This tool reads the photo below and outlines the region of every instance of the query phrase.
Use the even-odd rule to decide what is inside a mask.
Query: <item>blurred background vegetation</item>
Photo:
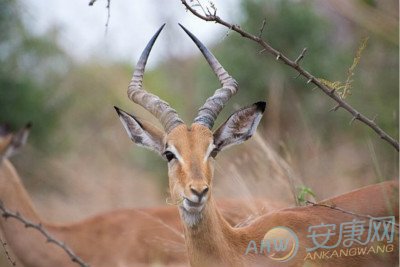
[[[16,130],[30,120],[34,125],[29,145],[13,160],[40,212],[47,219],[61,221],[78,219],[97,212],[116,208],[164,204],[167,185],[166,164],[154,154],[132,144],[126,135],[112,107],[116,105],[146,119],[155,121],[146,111],[127,100],[126,91],[133,69],[132,64],[95,58],[82,62],[75,60],[59,45],[58,34],[61,29],[55,28],[42,35],[33,34],[29,27],[29,20],[21,14],[19,0],[0,0],[0,122],[7,122]],[[349,125],[351,118],[345,111],[328,112],[335,104],[327,97],[300,78],[295,80],[296,73],[267,54],[259,54],[259,47],[231,32],[226,33],[221,28],[221,37],[211,48],[222,64],[239,82],[240,90],[220,116],[217,124],[222,122],[236,108],[266,99],[268,106],[257,137],[245,144],[221,155],[216,175],[217,193],[224,197],[238,191],[242,196],[258,196],[278,199],[293,206],[291,188],[304,185],[313,189],[319,199],[345,192],[363,185],[398,177],[398,153],[368,128],[358,122]],[[345,100],[370,118],[377,115],[377,123],[392,136],[398,138],[399,90],[398,1],[357,0],[353,1],[289,1],[242,0],[237,15],[231,19],[250,32],[257,33],[265,17],[266,25],[263,35],[275,48],[295,59],[305,46],[309,51],[301,64],[315,76],[332,81],[344,81],[363,36],[370,38],[355,72],[352,94]],[[198,54],[194,57],[168,57],[146,73],[145,82],[146,88],[171,104],[188,123],[195,116],[197,109],[219,85],[203,58]],[[179,1],[167,5],[176,5],[185,12]],[[379,18],[377,22],[370,24],[370,17]],[[241,182],[232,184],[232,177]],[[206,22],[198,21],[198,28]]]

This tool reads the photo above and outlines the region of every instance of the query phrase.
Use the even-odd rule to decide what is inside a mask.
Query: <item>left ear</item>
[[[138,145],[157,152],[158,154],[162,156],[164,148],[163,142],[164,136],[164,132],[155,127],[150,124],[140,120],[132,115],[114,106],[122,123],[131,140]]]
[[[266,102],[257,102],[250,106],[241,109],[232,114],[214,133],[214,144],[216,147],[215,151],[217,152],[222,150],[232,145],[240,144],[250,138],[255,132],[260,121],[266,106]]]
[[[0,125],[0,163],[2,159],[8,158],[15,154],[22,146],[24,146],[27,141],[32,124],[28,123],[25,127],[14,134],[7,133],[7,129]]]

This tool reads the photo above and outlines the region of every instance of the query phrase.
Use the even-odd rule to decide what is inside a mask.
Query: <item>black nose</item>
[[[200,202],[201,200],[208,191],[209,189],[208,187],[204,187],[201,191],[201,188],[200,190],[192,187],[190,187],[191,192],[197,196],[198,196]]]

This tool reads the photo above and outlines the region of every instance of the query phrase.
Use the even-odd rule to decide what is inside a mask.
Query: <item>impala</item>
[[[28,135],[30,125],[15,134],[8,133],[4,128],[0,126],[0,199],[5,207],[9,210],[17,212],[30,221],[36,223],[40,223],[58,240],[65,242],[77,255],[92,267],[129,266],[151,266],[155,263],[172,266],[187,265],[187,257],[184,245],[183,231],[178,212],[175,207],[171,206],[152,208],[118,210],[94,216],[76,223],[61,225],[54,224],[43,221],[34,209],[32,202],[15,169],[8,159],[13,153],[25,143]],[[60,248],[46,242],[45,237],[33,229],[26,229],[23,224],[11,218],[6,219],[0,216],[0,228],[9,246],[17,258],[18,263],[26,267],[63,267],[76,266]],[[219,206],[224,210],[223,214],[231,224],[238,224],[252,214],[250,207],[257,213],[264,213],[278,208],[278,203],[268,202],[268,206],[263,200],[252,200],[245,202],[241,202],[234,200],[219,201]]]
[[[213,196],[214,161],[218,153],[230,146],[242,143],[253,135],[260,121],[266,106],[266,102],[258,102],[234,112],[219,128],[212,132],[215,120],[226,103],[238,90],[238,85],[207,48],[189,31],[180,25],[198,47],[222,85],[203,105],[191,125],[186,125],[173,108],[167,103],[142,88],[143,78],[146,63],[151,50],[164,25],[155,34],[149,42],[141,55],[128,88],[128,96],[133,102],[142,106],[159,120],[165,131],[159,129],[116,107],[120,119],[131,140],[137,144],[155,151],[168,162],[169,189],[172,199],[179,204],[179,213],[184,226],[185,241],[191,266],[195,267],[214,266],[373,266],[392,266],[397,260],[398,239],[396,233],[394,241],[381,242],[387,251],[384,255],[370,252],[363,255],[353,255],[354,250],[340,252],[342,256],[326,259],[307,254],[306,248],[313,248],[316,241],[321,242],[321,236],[314,236],[314,243],[308,227],[328,225],[338,227],[354,220],[366,218],[338,210],[344,208],[360,214],[376,217],[389,216],[388,221],[376,219],[377,223],[371,224],[378,233],[393,237],[393,232],[398,230],[398,225],[390,221],[398,218],[398,186],[396,182],[389,182],[371,186],[330,199],[325,201],[339,209],[331,209],[320,205],[285,209],[262,216],[245,227],[232,227],[223,217],[217,206]],[[289,240],[279,249],[271,250],[272,239]],[[254,244],[264,246],[261,250],[268,253],[258,254]],[[332,238],[322,245],[333,247],[335,242]],[[284,253],[283,248],[288,246],[292,248],[288,255]],[[368,238],[366,230],[360,234],[360,238]],[[338,244],[337,249],[349,249],[342,244]],[[371,234],[370,240],[382,240]],[[378,228],[384,225],[385,229]]]

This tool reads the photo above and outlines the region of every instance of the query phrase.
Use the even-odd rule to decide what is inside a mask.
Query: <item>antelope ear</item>
[[[117,107],[114,107],[123,125],[131,140],[138,145],[157,152],[162,155],[164,148],[163,142],[165,133],[159,129],[148,123],[139,121],[136,117],[122,110]]]
[[[260,121],[266,106],[266,102],[257,102],[250,106],[241,109],[232,114],[214,133],[214,144],[216,147],[215,151],[218,152],[230,146],[242,143],[251,137],[255,132]]]

